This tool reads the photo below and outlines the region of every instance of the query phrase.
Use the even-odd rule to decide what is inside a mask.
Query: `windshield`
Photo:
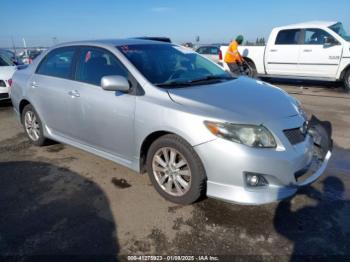
[[[215,80],[222,81],[233,78],[228,73],[212,62],[202,57],[193,51],[186,48],[168,44],[142,44],[138,45],[126,45],[117,47],[150,82],[155,85],[162,86],[188,85],[195,84],[200,84],[206,81],[211,83]]]
[[[344,39],[344,40],[349,41],[350,41],[350,37],[345,30],[342,24],[343,23],[337,23],[329,27],[332,30]]]
[[[9,57],[2,54],[0,54],[0,66],[14,66],[14,64]]]

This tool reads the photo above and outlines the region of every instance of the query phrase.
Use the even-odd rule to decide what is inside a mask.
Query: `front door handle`
[[[277,52],[279,50],[275,49],[271,49],[270,52]]]
[[[303,52],[312,52],[312,50],[310,49],[304,49]]]
[[[32,88],[36,88],[40,86],[34,81],[32,83],[31,81],[31,86]]]
[[[80,97],[80,93],[76,90],[72,90],[67,93],[72,97]]]

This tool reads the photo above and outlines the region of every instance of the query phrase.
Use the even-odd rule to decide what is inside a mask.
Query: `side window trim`
[[[58,78],[68,80],[74,80],[73,77],[73,71],[75,67],[76,61],[75,61],[77,54],[77,50],[78,50],[76,46],[62,46],[64,47],[59,47],[49,51],[42,59],[38,64],[35,70],[34,74],[42,75],[45,76]],[[67,49],[73,49],[74,51],[73,58],[72,56],[72,61],[70,67],[70,71],[69,76],[68,78],[51,75],[42,74],[38,73],[39,70],[43,63],[46,62],[50,54],[60,50],[64,50]]]

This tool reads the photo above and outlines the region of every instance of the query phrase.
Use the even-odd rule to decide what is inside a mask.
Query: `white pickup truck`
[[[240,53],[260,77],[274,77],[279,78],[304,79],[330,81],[343,81],[345,90],[350,92],[350,36],[347,35],[341,22],[308,22],[287,26],[274,28],[271,33],[266,46],[239,46]],[[227,50],[228,46],[222,46],[221,50],[223,57]],[[227,65],[223,63],[226,68],[228,69]]]

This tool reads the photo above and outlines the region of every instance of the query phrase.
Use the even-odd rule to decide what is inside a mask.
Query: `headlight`
[[[272,134],[268,130],[268,129],[263,126],[249,125],[245,125],[226,123],[222,123],[206,121],[204,123],[211,133],[217,136],[228,140],[246,145],[251,147],[260,148],[276,148],[276,142]]]

